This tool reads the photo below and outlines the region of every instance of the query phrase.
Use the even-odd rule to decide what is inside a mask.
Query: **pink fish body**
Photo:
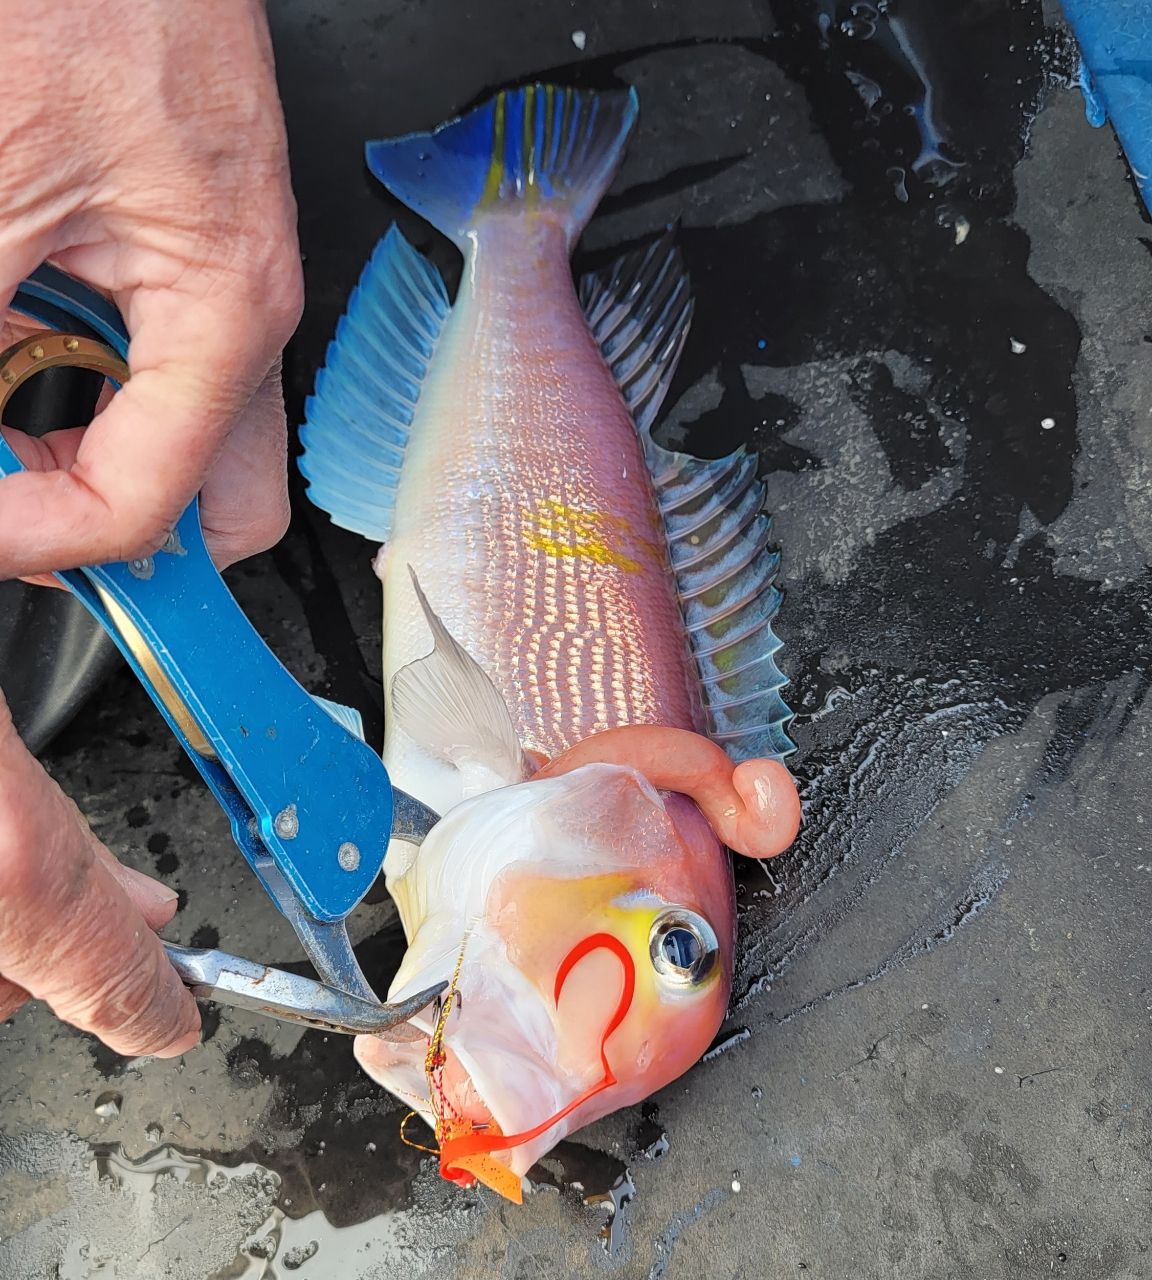
[[[418,1021],[416,1039],[358,1041],[361,1064],[434,1126],[446,1177],[483,1181],[516,1199],[519,1176],[566,1133],[669,1082],[698,1059],[723,1020],[731,977],[735,910],[725,840],[745,819],[760,855],[785,848],[799,819],[794,790],[782,766],[756,757],[788,749],[770,621],[777,601],[753,459],[701,463],[658,449],[647,434],[684,341],[690,309],[685,276],[668,242],[627,258],[610,279],[575,290],[569,262],[574,242],[614,174],[636,111],[633,94],[591,95],[539,86],[507,94],[433,133],[370,145],[369,165],[393,191],[458,243],[466,262],[453,306],[431,267],[391,231],[366,270],[310,403],[303,464],[313,498],[339,522],[377,540],[384,601],[385,762],[396,784],[446,816],[420,848],[394,842],[385,869],[410,944],[390,997],[443,977],[453,984],[447,1007]]]
[[[496,213],[478,224],[464,280],[437,349],[435,366],[418,403],[399,487],[392,536],[376,565],[384,584],[384,664],[386,685],[398,670],[428,652],[427,632],[407,571],[413,567],[437,613],[488,674],[505,701],[526,747],[551,757],[594,732],[640,722],[698,728],[693,702],[698,683],[671,574],[663,529],[635,425],[593,338],[573,288],[565,228],[557,221]],[[419,790],[423,781],[392,722],[384,755],[399,787]]]

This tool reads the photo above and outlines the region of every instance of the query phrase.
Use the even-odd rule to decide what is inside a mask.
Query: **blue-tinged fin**
[[[674,374],[691,319],[692,305],[684,264],[669,232],[648,248],[626,254],[604,272],[583,278],[579,293],[591,329],[638,426],[663,518],[683,613],[697,662],[710,735],[735,760],[786,756],[796,749],[786,730],[794,716],[780,693],[788,682],[775,661],[782,644],[772,628],[783,596],[776,584],[780,555],[771,548],[771,519],[764,511],[764,488],[757,476],[757,458],[742,449],[719,460],[702,460],[662,448],[651,439],[651,430]]]
[[[690,285],[681,256],[675,245],[672,227],[649,247],[629,252],[615,261],[604,273],[588,273],[580,280],[579,295],[586,319],[648,448],[651,428],[665,397],[687,337],[693,309]]]
[[[764,511],[764,486],[757,476],[757,457],[741,450],[721,460],[700,460],[654,447],[658,462],[653,472],[683,612],[700,673],[703,701],[708,714],[710,734],[735,760],[786,756],[796,749],[786,730],[793,716],[780,691],[788,682],[775,661],[782,644],[772,627],[783,597],[776,583],[780,555],[771,548],[771,519]]]
[[[362,741],[366,740],[361,713],[352,707],[313,695],[313,700],[321,706],[336,722],[349,731]]]
[[[448,294],[437,270],[393,226],[384,236],[363,272],[329,348],[313,394],[307,401],[300,436],[304,449],[298,465],[308,484],[308,497],[340,526],[382,543],[390,536],[398,481],[416,403],[449,308]]]
[[[398,198],[464,249],[469,235],[487,209],[518,206],[526,213],[547,211],[564,222],[570,244],[574,243],[612,180],[637,115],[638,100],[634,90],[594,92],[549,85],[534,85],[500,92],[490,101],[432,131],[368,143],[366,161],[373,174]]]

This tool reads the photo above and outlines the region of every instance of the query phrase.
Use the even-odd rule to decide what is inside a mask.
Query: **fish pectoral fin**
[[[362,741],[366,741],[365,731],[361,714],[358,710],[349,706],[326,699],[317,695],[313,695],[313,699],[340,725]]]
[[[433,652],[403,667],[394,676],[390,692],[390,709],[395,724],[437,759],[460,769],[479,764],[509,785],[526,780],[534,770],[523,749],[503,698],[478,663],[452,636],[427,600],[414,570],[409,567],[415,591],[433,637]]]

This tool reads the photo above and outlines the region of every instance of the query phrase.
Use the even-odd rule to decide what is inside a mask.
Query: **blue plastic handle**
[[[1147,0],[1063,0],[1064,13],[1080,44],[1083,58],[1082,79],[1091,122],[1099,127],[1110,117],[1130,164],[1137,185],[1148,208],[1152,213],[1152,9]]]
[[[196,501],[192,502],[163,550],[145,560],[110,564],[56,574],[111,635],[228,815],[236,843],[272,898],[283,903],[279,872],[313,918],[327,923],[343,919],[362,898],[381,871],[392,829],[393,797],[389,777],[378,755],[315,702],[268,649],[237,604],[206,552]],[[21,287],[13,306],[52,328],[91,333],[126,357],[128,336],[116,310],[77,281],[45,267]],[[111,617],[101,591],[118,605],[132,622],[215,754],[215,760],[195,749]],[[24,470],[16,454],[0,439],[0,476]]]

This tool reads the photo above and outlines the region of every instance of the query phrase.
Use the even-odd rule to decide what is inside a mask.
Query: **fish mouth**
[[[428,1011],[415,1020],[428,1039],[402,1045],[365,1037],[357,1042],[357,1057],[368,1074],[403,1100],[425,1099],[417,1109],[436,1130],[442,1174],[447,1180],[470,1186],[480,1181],[512,1199],[519,1199],[519,1180],[559,1141],[590,1118],[587,1104],[616,1084],[604,1046],[629,1011],[635,988],[635,965],[627,946],[610,933],[593,933],[570,950],[550,982],[551,1000],[514,966],[475,963],[455,976],[451,990],[460,992],[460,1000],[449,997],[440,1012]],[[600,1015],[595,1039],[576,1055],[562,1053],[561,1029],[556,1020],[560,998],[572,970],[594,951],[610,951],[625,973],[619,1001]],[[445,977],[443,952],[438,962],[409,970],[388,994],[394,1000]],[[575,992],[587,991],[586,979],[576,981]],[[484,940],[472,936],[484,953]]]
[[[619,962],[623,971],[622,992],[599,1045],[599,1077],[581,1087],[581,1083],[546,1067],[541,1077],[552,1084],[552,1106],[518,1106],[515,1111],[537,1117],[528,1129],[521,1125],[510,1132],[491,1102],[492,1095],[479,1089],[475,1059],[467,1073],[473,1090],[486,1106],[499,1131],[490,1134],[486,1122],[472,1123],[470,1130],[462,1133],[446,1131],[440,1141],[441,1174],[451,1181],[461,1181],[461,1170],[470,1182],[480,1177],[484,1168],[491,1172],[491,1161],[507,1154],[506,1165],[520,1177],[547,1151],[582,1121],[577,1119],[586,1105],[618,1083],[607,1057],[607,1042],[629,1013],[635,993],[635,963],[627,946],[611,933],[598,933],[588,936],[571,949],[556,972],[554,997],[557,1007],[569,975],[583,959],[598,951],[609,951]],[[523,1081],[518,1079],[515,1086],[517,1103],[524,1102]],[[567,1097],[560,1100],[557,1085],[561,1079]],[[461,1067],[468,1066],[457,1047]]]
[[[503,1166],[517,1186],[532,1165],[570,1130],[572,1104],[579,1101],[582,1085],[558,1065],[558,1033],[546,999],[518,970],[506,965],[469,964],[451,990],[459,991],[459,1000],[446,996],[442,1013],[432,1008],[412,1020],[424,1037],[411,1043],[396,1043],[373,1037],[358,1037],[355,1056],[371,1077],[417,1110],[436,1132],[441,1155],[441,1173],[449,1180],[470,1185],[479,1180],[492,1187],[492,1166]],[[435,982],[454,978],[442,961],[403,974],[403,981],[394,983],[388,999],[400,999]],[[453,1175],[453,1156],[465,1142],[464,1163]],[[493,1188],[513,1198],[511,1185]],[[509,1141],[523,1134],[533,1135],[524,1141]]]
[[[440,1138],[440,1170],[445,1179],[472,1184],[479,1173],[475,1156],[504,1165],[519,1179],[568,1132],[568,1104],[580,1100],[578,1089],[563,1090],[570,1097],[560,1098],[555,1079],[542,1064],[523,1060],[515,1076],[518,1098],[514,1111],[504,1097],[494,1105],[488,1100],[502,1092],[494,1088],[493,1074],[466,1050],[458,1045],[453,1051],[471,1086],[470,1122],[458,1129],[446,1128]],[[507,1146],[508,1141],[526,1134],[534,1135]]]

